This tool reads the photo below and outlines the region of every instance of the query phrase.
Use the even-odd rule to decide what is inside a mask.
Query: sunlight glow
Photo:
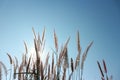
[[[36,48],[32,47],[30,49],[29,47],[28,57],[32,56],[33,61],[36,61],[36,54],[35,49]],[[41,54],[39,51],[40,58],[42,61],[43,62],[44,62],[48,52],[47,52],[46,48]]]

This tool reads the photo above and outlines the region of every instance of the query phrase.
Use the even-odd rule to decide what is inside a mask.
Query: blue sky
[[[52,47],[54,47],[53,42],[53,30],[55,29],[58,36],[59,45],[63,44],[70,35],[71,37],[70,42],[68,47],[69,51],[69,56],[74,58],[77,54],[76,43],[76,33],[78,29],[80,33],[82,52],[83,52],[87,46],[91,41],[94,41],[94,43],[90,50],[86,60],[85,65],[84,76],[85,80],[100,80],[100,75],[96,61],[98,60],[102,62],[102,59],[105,59],[108,68],[109,74],[113,75],[114,80],[118,80],[120,79],[119,75],[118,75],[120,71],[119,67],[120,67],[119,59],[120,55],[120,42],[119,44],[120,38],[120,1],[118,0],[89,0],[63,1],[61,0],[57,1],[53,0],[53,1],[31,0],[0,0],[0,60],[4,61],[6,65],[8,64],[8,60],[6,54],[7,52],[14,56],[14,55],[18,57],[21,56],[24,51],[24,48],[23,41],[26,41],[29,47],[32,47],[33,43],[33,40],[32,27],[34,27],[36,32],[40,32],[40,34],[41,34],[45,26],[46,30],[46,41],[48,50]]]

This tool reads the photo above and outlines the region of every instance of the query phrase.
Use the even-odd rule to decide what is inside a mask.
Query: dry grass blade
[[[18,73],[21,73],[23,70],[23,65],[22,62],[19,68]],[[21,80],[22,78],[22,74],[18,74],[18,80]]]
[[[86,55],[84,56],[85,58],[86,60],[87,54],[88,52],[93,43],[93,40],[88,46],[83,55]]]
[[[80,41],[79,34],[79,30],[77,33],[77,42],[78,54],[76,58],[75,66],[75,70],[77,67],[80,63],[80,58],[81,52]]]
[[[84,58],[82,56],[82,61],[80,66],[82,67],[80,67],[81,69],[82,70],[83,70],[84,64]]]
[[[48,80],[50,80],[50,64],[48,67]]]
[[[47,68],[49,57],[49,52],[48,52],[45,62],[44,69],[42,70],[45,70],[46,66]]]
[[[56,52],[58,52],[58,41],[57,36],[55,30],[54,31],[54,40],[55,44]]]
[[[64,59],[64,68],[68,68],[69,67],[69,63],[68,60],[69,62],[68,57],[68,52],[67,48],[65,48],[65,52]]]
[[[62,51],[60,52],[62,53],[60,58],[65,56],[67,50],[67,46],[69,42],[70,38],[71,37],[69,37],[66,42]]]
[[[44,41],[45,31],[45,27],[44,30],[42,34],[42,43]]]
[[[105,73],[107,73],[107,69],[105,61],[103,60],[104,69]]]
[[[16,69],[18,66],[18,60],[15,56],[16,65]]]
[[[71,59],[71,70],[73,73],[74,69],[74,65],[72,57]]]
[[[41,50],[42,48],[41,53],[43,53],[45,46],[45,41],[46,43],[45,39],[42,44],[42,46]]]
[[[27,59],[26,54],[23,54],[22,57],[22,65],[25,66],[27,65]]]
[[[28,53],[28,50],[26,42],[24,40],[24,44],[26,53]]]
[[[52,80],[57,80],[56,70],[56,66],[54,66],[53,70],[54,68],[54,79]]]
[[[37,40],[36,34],[34,28],[32,26],[33,35],[34,33],[35,40]]]
[[[52,68],[51,71],[53,75],[54,62],[54,54],[52,54]]]
[[[63,60],[63,59],[65,56],[67,48],[68,43],[70,39],[70,37],[69,37],[66,42],[63,49],[61,50],[57,64],[57,80],[61,79],[60,78],[60,72],[61,64]],[[68,63],[64,65],[67,65],[64,67],[63,65],[64,68],[67,67]],[[67,58],[68,58],[67,56],[66,60],[67,62]]]
[[[57,62],[57,66],[60,67],[61,63],[61,62],[63,59],[62,60],[63,53],[63,49],[61,49],[61,51],[59,55],[59,56],[58,60],[56,57]]]
[[[78,52],[81,53],[80,41],[79,32],[78,30],[77,35],[77,44]]]
[[[13,62],[12,58],[7,52],[8,58],[9,56],[10,64],[14,63]]]
[[[31,59],[31,55],[30,57],[27,65],[26,72],[28,72],[30,64]]]
[[[13,78],[16,79],[16,73],[17,67],[15,63],[14,66],[14,71]]]
[[[33,69],[32,67],[33,73],[34,75],[35,73],[35,69],[36,71],[35,64],[33,64]]]
[[[82,56],[81,69],[83,69],[85,60],[86,60],[87,55],[89,50],[93,43],[93,40],[88,46]]]
[[[66,42],[64,48],[67,47],[68,44],[70,40],[70,37],[69,37]]]
[[[34,44],[36,53],[36,57],[38,60],[39,56],[38,51],[37,44],[34,38]]]
[[[23,69],[23,65],[22,62],[19,68],[19,73],[21,73]]]
[[[16,57],[15,58],[16,64],[14,61],[14,71],[13,78],[16,79],[16,71],[18,67],[18,61]]]
[[[38,39],[36,45],[37,43],[37,48],[39,52],[41,49],[41,45],[42,43],[40,38],[40,34],[38,32]]]
[[[44,76],[43,72],[44,74],[43,67],[43,63],[41,62],[40,70],[41,74],[40,72],[41,76],[41,80],[45,79],[44,78]]]
[[[7,69],[5,65],[0,61],[0,65],[2,66],[4,70],[5,76],[7,76]]]
[[[101,74],[104,79],[104,75],[101,67],[99,62],[97,61],[98,66]]]
[[[66,42],[63,49],[61,49],[61,50],[57,64],[58,67],[62,66],[61,65],[61,61],[62,63],[64,56],[65,58],[67,47],[68,43],[70,39],[70,37],[69,37]]]
[[[27,64],[27,55],[25,53],[25,67]]]
[[[70,39],[70,37],[69,37],[65,44],[63,49],[61,49],[61,50],[58,61],[57,65],[60,66],[62,61],[63,61],[64,56],[65,58],[67,47],[68,43]]]
[[[75,69],[76,69],[80,62],[80,54],[79,52],[76,58],[75,65]]]

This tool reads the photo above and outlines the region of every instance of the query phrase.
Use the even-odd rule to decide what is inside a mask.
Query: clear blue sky
[[[77,55],[76,42],[76,33],[78,29],[80,32],[81,44],[82,48],[82,52],[84,51],[86,47],[90,42],[90,41],[94,41],[94,44],[90,50],[86,60],[85,65],[84,76],[85,80],[100,80],[100,75],[96,61],[98,61],[96,60],[102,61],[103,58],[106,61],[109,73],[113,75],[114,80],[120,80],[120,75],[119,77],[120,69],[120,61],[119,63],[120,57],[120,5],[120,1],[118,0],[85,0],[69,1],[71,0],[66,1],[58,0],[60,1],[53,0],[55,1],[49,0],[50,1],[32,0],[0,0],[0,60],[4,61],[7,66],[8,62],[8,59],[6,55],[6,51],[7,52],[14,56],[14,55],[18,57],[21,56],[24,51],[23,39],[27,42],[28,46],[30,46],[33,44],[33,40],[32,27],[34,27],[36,31],[41,33],[45,25],[46,29],[46,37],[47,45],[48,49],[52,47],[53,47],[53,30],[55,29],[58,36],[58,39],[60,44],[59,45],[65,42],[68,36],[71,36],[71,38],[69,46],[69,57]]]

